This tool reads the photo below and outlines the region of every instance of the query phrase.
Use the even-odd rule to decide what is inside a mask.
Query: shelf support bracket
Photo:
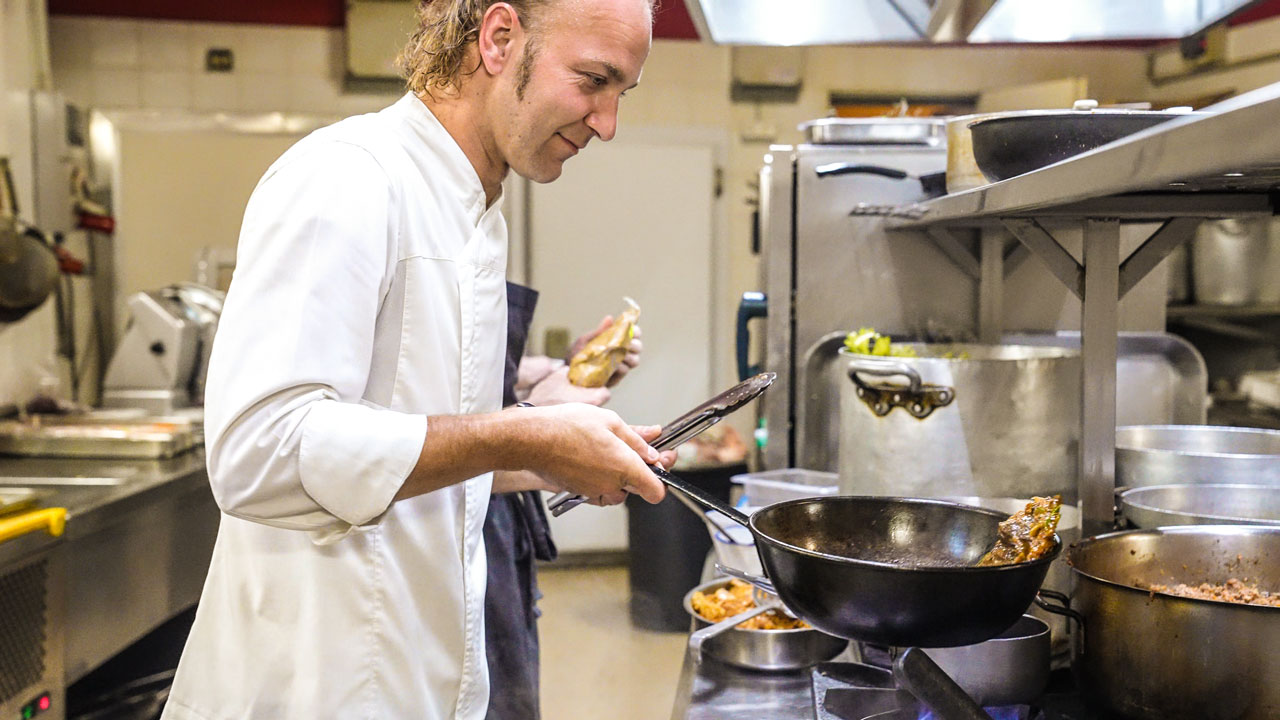
[[[947,228],[936,226],[931,226],[926,229],[926,233],[946,256],[958,267],[973,279],[982,280],[982,275],[979,258],[975,257]]]
[[[1082,292],[1081,333],[1082,383],[1081,407],[1080,480],[1079,488],[1083,536],[1094,535],[1109,530],[1114,522],[1116,403],[1116,368],[1118,345],[1119,259],[1120,223],[1114,219],[1087,219],[1084,224],[1083,242],[1084,276]]]
[[[1004,250],[1005,237],[1002,231],[995,229],[981,231],[980,248],[980,264],[978,330],[979,342],[986,344],[998,344],[1001,335],[1003,318]]]
[[[1083,266],[1075,260],[1073,256],[1057,242],[1048,231],[1034,219],[1012,218],[1002,218],[1001,222],[1017,239],[1044,262],[1052,274],[1056,277],[1077,297],[1083,299],[1084,292],[1085,274]]]
[[[1201,218],[1180,217],[1168,220],[1126,258],[1119,267],[1119,297],[1123,297],[1166,257],[1173,249],[1190,239],[1202,220]]]

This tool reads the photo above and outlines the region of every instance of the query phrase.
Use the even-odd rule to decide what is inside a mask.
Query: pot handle
[[[771,580],[764,577],[735,568],[717,562],[713,565],[717,571],[721,573],[748,583],[760,590],[773,596],[777,595],[776,589]]]
[[[859,380],[855,375],[859,373],[879,377],[887,377],[904,376],[909,380],[909,391],[913,393],[919,393],[923,383],[921,377],[917,371],[905,363],[899,361],[883,359],[873,356],[864,355],[852,357],[849,362],[848,370],[850,378],[857,384]]]
[[[702,647],[706,641],[732,629],[743,622],[764,613],[781,607],[777,601],[757,606],[740,614],[730,617],[704,628],[699,629],[690,635],[688,645],[695,661],[700,663],[702,659]]]
[[[1070,608],[1070,597],[1063,593],[1057,591],[1041,588],[1034,599],[1034,604],[1047,612],[1068,618],[1076,623],[1078,627],[1077,637],[1080,654],[1084,654],[1084,635],[1085,620],[1082,614]],[[1052,600],[1060,604],[1054,604],[1048,601]]]
[[[871,410],[876,416],[884,417],[896,407],[902,407],[915,418],[922,420],[926,418],[936,409],[950,404],[955,398],[955,388],[938,385],[925,385],[916,369],[900,361],[871,356],[850,354],[848,376],[857,388],[857,395]],[[858,374],[882,377],[902,376],[907,378],[909,385],[903,389],[869,385]]]
[[[895,180],[903,180],[912,177],[903,170],[881,166],[847,162],[835,162],[815,166],[815,172],[819,178],[833,175],[856,174],[871,174]]]

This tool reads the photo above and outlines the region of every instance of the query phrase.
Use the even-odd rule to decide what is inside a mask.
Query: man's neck
[[[480,180],[486,196],[486,207],[491,206],[501,192],[501,185],[509,169],[505,162],[500,160],[490,139],[491,135],[481,112],[483,105],[478,98],[467,98],[465,89],[457,93],[440,91],[419,97],[458,145],[470,162]]]

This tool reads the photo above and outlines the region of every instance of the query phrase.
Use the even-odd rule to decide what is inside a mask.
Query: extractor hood
[[[1258,2],[1253,0],[947,0],[684,0],[701,35],[717,44],[783,46],[918,42],[1024,43],[1171,39],[1191,36]]]

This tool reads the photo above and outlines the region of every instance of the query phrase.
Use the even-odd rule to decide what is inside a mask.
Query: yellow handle
[[[47,508],[28,512],[9,519],[0,520],[0,542],[4,542],[39,529],[46,529],[50,535],[56,537],[61,535],[65,529],[66,517],[66,508]]]

